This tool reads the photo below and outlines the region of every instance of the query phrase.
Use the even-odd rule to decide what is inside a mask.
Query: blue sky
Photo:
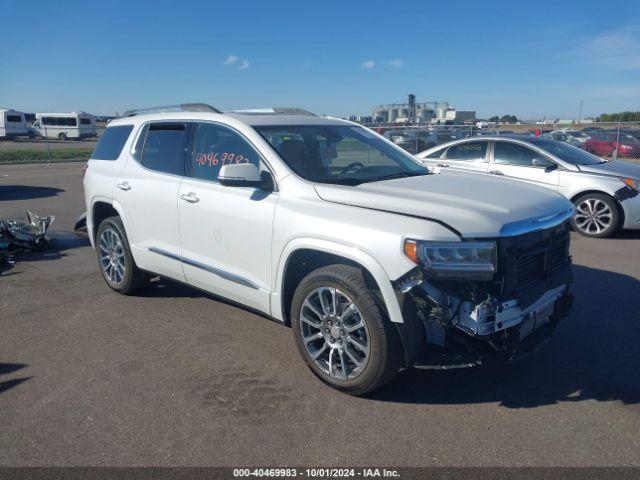
[[[101,115],[131,108],[202,100],[223,109],[276,106],[300,106],[322,114],[369,113],[378,104],[405,101],[407,93],[415,93],[418,101],[444,100],[461,109],[477,110],[480,116],[511,113],[523,118],[576,118],[580,100],[584,100],[583,116],[622,110],[640,110],[640,1],[491,1],[413,2],[324,0],[320,2],[292,1],[36,1],[0,0],[4,38],[0,45],[0,104],[27,111],[84,110]]]

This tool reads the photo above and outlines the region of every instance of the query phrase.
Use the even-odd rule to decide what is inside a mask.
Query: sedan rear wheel
[[[572,224],[575,230],[584,236],[600,238],[609,236],[615,232],[619,227],[620,215],[614,199],[604,194],[593,193],[581,196],[574,203],[576,207],[576,212],[572,220]]]

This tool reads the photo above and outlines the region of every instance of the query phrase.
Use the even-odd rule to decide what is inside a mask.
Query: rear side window
[[[80,124],[85,125],[90,125],[91,123],[91,122],[90,118],[80,118]]]
[[[153,123],[149,125],[146,135],[141,156],[141,164],[147,168],[155,171],[177,175],[184,175],[184,160],[187,135],[186,123]]]
[[[22,119],[20,115],[7,115],[7,122],[17,123],[22,122]]]
[[[123,125],[117,126],[107,127],[101,136],[92,155],[91,159],[102,160],[116,160],[119,156],[125,143],[133,128],[133,125]]]
[[[486,154],[488,142],[484,141],[478,142],[466,142],[449,147],[446,153],[446,159],[459,161],[480,162],[486,162]]]

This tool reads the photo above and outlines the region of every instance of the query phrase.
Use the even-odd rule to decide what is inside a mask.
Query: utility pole
[[[578,120],[578,124],[581,124],[582,111],[583,107],[583,100],[580,100],[579,109]]]

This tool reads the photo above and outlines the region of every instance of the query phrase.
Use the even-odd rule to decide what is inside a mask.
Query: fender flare
[[[301,249],[309,249],[344,257],[360,265],[370,273],[378,285],[390,319],[393,323],[404,323],[400,305],[391,281],[380,263],[367,253],[351,245],[324,240],[303,237],[293,239],[286,244],[281,253],[277,268],[275,282],[275,290],[272,294],[271,303],[271,316],[283,321],[285,317],[282,307],[282,293],[284,286],[284,273],[292,254]]]
[[[104,203],[110,205],[118,214],[124,226],[127,237],[131,238],[129,234],[130,233],[129,222],[121,205],[116,201],[114,199],[100,196],[92,197],[91,204],[91,208],[87,212],[87,224],[88,236],[93,247],[94,243],[93,233],[95,226],[93,222],[93,213],[96,202]]]

